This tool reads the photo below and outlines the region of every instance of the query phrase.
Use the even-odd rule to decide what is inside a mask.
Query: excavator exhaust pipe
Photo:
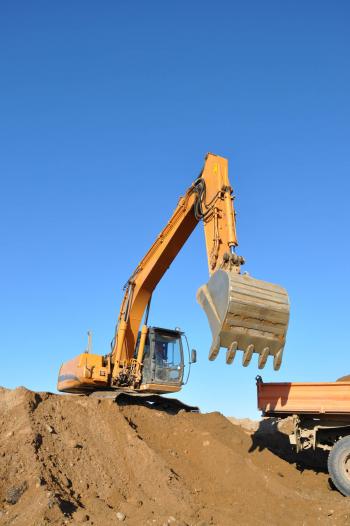
[[[289,301],[287,292],[283,287],[253,278],[246,274],[240,274],[234,271],[218,270],[211,277],[208,283],[197,290],[197,300],[206,313],[211,330],[213,339],[209,353],[209,359],[214,360],[222,347],[227,349],[226,356],[226,364],[232,364],[238,350],[243,351],[242,366],[248,366],[254,353],[259,354],[258,363],[259,369],[263,369],[269,356],[273,356],[273,364],[275,371],[280,368],[289,320]]]

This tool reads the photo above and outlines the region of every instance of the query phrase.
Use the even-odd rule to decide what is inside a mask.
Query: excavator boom
[[[238,349],[243,351],[243,366],[248,365],[254,353],[259,354],[259,368],[264,367],[269,356],[273,356],[275,370],[280,367],[289,317],[289,305],[287,293],[282,287],[258,280],[239,272],[245,260],[234,252],[238,245],[233,200],[233,191],[228,178],[228,163],[226,159],[212,154],[207,154],[202,172],[180,199],[174,212],[167,224],[128,280],[120,310],[111,353],[103,357],[85,353],[68,362],[61,367],[57,389],[64,391],[78,391],[106,387],[157,392],[178,391],[181,387],[182,376],[175,381],[175,367],[172,368],[172,381],[168,355],[181,341],[181,336],[172,335],[168,341],[166,334],[157,329],[152,332],[146,325],[151,296],[157,285],[199,222],[203,222],[210,279],[207,285],[202,285],[197,294],[197,299],[207,315],[213,338],[208,359],[215,359],[221,347],[227,349],[226,362],[231,364]],[[157,349],[163,349],[163,362],[169,365],[166,379],[155,381]],[[148,359],[153,374],[148,375],[151,381],[145,382]],[[183,364],[182,346],[179,361]]]

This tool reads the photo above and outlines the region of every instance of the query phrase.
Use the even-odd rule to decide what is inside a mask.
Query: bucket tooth
[[[269,347],[265,347],[259,356],[258,363],[258,367],[259,369],[263,369],[265,367],[267,359],[269,355],[270,350]]]
[[[236,341],[234,341],[230,346],[226,353],[226,363],[228,364],[232,364],[236,354],[238,346],[238,342]]]
[[[278,371],[280,368],[282,361],[283,348],[282,347],[275,355],[273,361],[273,366],[275,371]]]
[[[246,367],[248,366],[251,360],[254,350],[254,345],[252,344],[250,344],[246,349],[243,354],[242,363],[243,366]]]
[[[209,360],[211,361],[215,360],[219,352],[220,348],[220,336],[217,336],[217,337],[212,343],[209,353]]]

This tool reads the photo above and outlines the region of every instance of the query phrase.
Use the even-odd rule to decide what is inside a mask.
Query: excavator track
[[[152,393],[141,393],[129,391],[114,390],[97,390],[88,395],[93,398],[104,399],[113,399],[119,406],[134,405],[142,405],[154,409],[164,411],[170,414],[176,414],[182,411],[186,412],[199,413],[200,411],[199,407],[186,404],[175,398],[168,398]]]

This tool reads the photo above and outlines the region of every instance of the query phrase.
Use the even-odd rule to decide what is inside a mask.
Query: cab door
[[[154,328],[150,328],[146,342],[143,361],[143,378],[142,383],[149,383],[173,385],[182,385],[184,370],[184,363],[182,341],[181,336],[181,332],[164,329]]]

